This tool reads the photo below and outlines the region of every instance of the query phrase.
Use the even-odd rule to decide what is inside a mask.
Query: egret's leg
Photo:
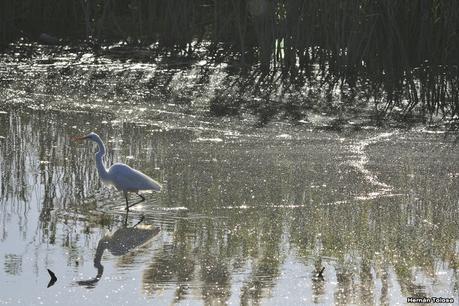
[[[145,197],[138,193],[135,193],[142,199],[128,206],[129,208],[144,201],[145,201]]]
[[[126,202],[126,210],[129,211],[129,207],[130,207],[128,203],[128,193],[126,192],[124,192],[124,194]]]
[[[142,195],[138,193],[136,193],[141,199],[142,200],[137,203],[139,203],[145,201],[145,197]]]

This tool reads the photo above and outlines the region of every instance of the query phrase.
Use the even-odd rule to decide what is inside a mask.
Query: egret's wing
[[[112,166],[108,171],[109,175],[115,186],[119,189],[129,191],[148,190],[161,191],[161,185],[157,182],[148,176],[139,171],[132,168],[124,164],[117,163]]]

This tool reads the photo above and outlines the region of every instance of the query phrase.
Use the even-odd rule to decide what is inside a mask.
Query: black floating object
[[[324,277],[323,278],[323,273],[325,269],[325,267],[323,267],[317,275],[317,278],[321,279],[322,281]]]
[[[57,278],[54,273],[55,272],[53,272],[49,269],[47,269],[47,270],[49,274],[51,279],[50,280],[47,286],[47,288],[48,288],[54,285],[57,280]]]

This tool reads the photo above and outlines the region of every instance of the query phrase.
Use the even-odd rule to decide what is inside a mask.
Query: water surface
[[[263,128],[233,129],[233,125],[194,121],[190,126],[136,121],[101,112],[37,110],[5,106],[0,113],[0,280],[0,303],[32,305],[143,305],[147,303],[160,305],[281,304],[403,304],[408,296],[437,296],[459,298],[459,196],[457,147],[451,135],[427,129],[402,130],[369,128],[358,131],[336,132],[281,124]],[[69,137],[95,130],[105,140],[108,150],[106,163],[125,162],[163,183],[163,192],[146,194],[147,200],[126,214],[122,194],[101,185],[95,167],[95,146],[90,143],[72,143]],[[48,289],[48,267],[59,279]],[[324,266],[323,279],[316,276]]]

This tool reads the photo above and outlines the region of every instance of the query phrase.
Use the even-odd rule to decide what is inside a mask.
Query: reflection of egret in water
[[[102,256],[105,249],[108,249],[112,255],[117,256],[124,255],[135,248],[144,245],[159,233],[160,229],[157,227],[153,229],[146,227],[137,227],[135,226],[130,228],[120,228],[111,235],[108,235],[104,237],[99,241],[94,259],[94,266],[97,270],[97,274],[95,278],[76,282],[80,285],[85,286],[88,288],[94,288],[96,284],[102,276],[104,269],[103,265],[101,263]]]

